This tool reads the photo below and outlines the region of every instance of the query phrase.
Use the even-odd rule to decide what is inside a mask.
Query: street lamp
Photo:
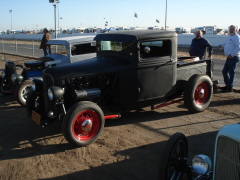
[[[55,39],[57,39],[57,34],[56,21],[56,7],[57,3],[60,3],[59,0],[49,0],[49,3],[53,3],[54,9],[54,15],[55,29]]]

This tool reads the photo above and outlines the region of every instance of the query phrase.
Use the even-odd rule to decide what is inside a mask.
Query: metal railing
[[[40,43],[40,41],[34,40],[22,40],[12,39],[14,40],[8,39],[1,39],[0,44],[0,52],[2,52],[16,54],[22,55],[35,57],[39,57],[43,56],[43,50],[39,49]]]

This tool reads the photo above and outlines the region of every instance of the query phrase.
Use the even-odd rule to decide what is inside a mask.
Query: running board
[[[170,105],[176,103],[183,101],[183,98],[177,100],[171,99],[173,100],[166,101],[160,104],[155,107],[154,106],[154,105],[151,106],[151,110],[158,109],[162,107]]]
[[[121,116],[121,114],[114,114],[112,115],[108,115],[104,116],[104,119],[109,119],[116,118],[120,118]]]

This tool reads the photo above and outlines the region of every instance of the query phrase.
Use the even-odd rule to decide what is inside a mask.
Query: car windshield
[[[50,54],[60,54],[66,56],[67,56],[68,50],[64,45],[58,45],[50,44],[49,46],[50,50]]]
[[[132,56],[133,54],[133,45],[135,45],[131,42],[124,42],[108,41],[97,41],[97,50],[98,52],[103,51],[120,52],[124,54]]]

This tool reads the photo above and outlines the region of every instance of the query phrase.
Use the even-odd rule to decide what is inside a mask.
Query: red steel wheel
[[[84,146],[88,145],[94,142],[100,135],[103,129],[105,121],[103,112],[102,111],[100,107],[96,104],[91,102],[85,101],[84,102],[80,102],[72,106],[67,112],[63,120],[63,127],[62,125],[63,134],[67,141],[77,147]]]
[[[194,99],[196,104],[201,105],[205,103],[208,97],[209,89],[208,90],[208,85],[205,83],[200,83],[195,90],[195,92]]]
[[[96,112],[92,110],[86,110],[79,113],[74,120],[72,124],[72,132],[75,138],[82,141],[86,141],[90,139],[96,135],[97,134],[101,123],[100,124],[100,119],[97,113],[98,112]]]
[[[196,74],[192,76],[191,76],[186,85],[186,87],[184,91],[184,103],[188,110],[191,112],[195,113],[204,111],[209,105],[210,104],[213,92],[213,87],[211,79],[207,75],[203,74]]]

